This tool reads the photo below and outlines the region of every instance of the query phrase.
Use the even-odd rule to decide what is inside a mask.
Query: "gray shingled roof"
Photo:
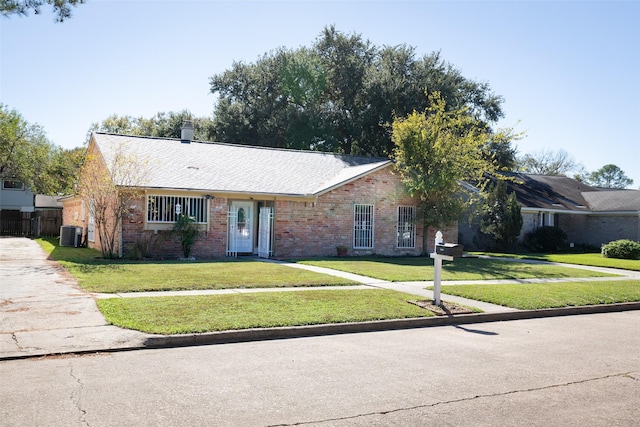
[[[515,179],[508,182],[509,192],[515,191],[518,202],[525,208],[542,209],[547,209],[559,211],[590,212],[629,212],[640,211],[640,190],[614,190],[589,186],[574,179],[562,176],[555,176],[517,173],[518,174],[506,174]]]
[[[613,190],[589,192],[583,193],[583,196],[587,202],[592,211],[611,212],[624,212],[635,211],[640,212],[640,190],[629,190]]]
[[[116,135],[96,132],[91,136],[109,166],[116,151],[121,150],[149,168],[148,178],[140,185],[151,188],[186,189],[214,192],[230,192],[300,196],[317,195],[391,164],[390,159],[340,155],[329,153],[266,148],[236,144],[201,142],[183,143],[177,139]]]

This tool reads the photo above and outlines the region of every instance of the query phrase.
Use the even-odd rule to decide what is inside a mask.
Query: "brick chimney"
[[[188,120],[186,120],[183,124],[181,131],[181,142],[184,143],[188,144],[193,140],[194,136],[194,128],[192,123]]]

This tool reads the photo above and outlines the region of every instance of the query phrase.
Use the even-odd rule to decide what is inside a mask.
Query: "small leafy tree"
[[[483,209],[483,217],[480,224],[480,230],[494,238],[500,249],[509,249],[516,241],[519,235],[523,225],[523,219],[521,213],[521,205],[516,201],[515,191],[507,196],[507,185],[505,181],[499,180],[492,188],[488,195],[487,200]]]
[[[425,232],[423,234],[423,253],[427,251],[427,230],[429,226],[446,226],[455,223],[473,197],[473,192],[464,193],[465,187],[460,185],[461,181],[470,180],[483,183],[485,173],[494,174],[497,166],[486,158],[483,151],[487,138],[485,131],[486,127],[464,109],[447,111],[446,104],[437,91],[430,96],[432,106],[423,113],[414,112],[407,117],[395,119],[392,126],[392,140],[395,144],[394,155],[397,169],[410,195],[419,199],[421,203],[420,210]]]
[[[199,233],[199,230],[194,217],[184,215],[180,214],[173,227],[173,231],[177,234],[180,241],[184,258],[190,258],[192,247]]]
[[[130,213],[134,201],[142,196],[143,192],[141,184],[146,178],[148,171],[144,161],[129,153],[121,146],[111,147],[111,155],[106,159],[100,155],[95,147],[90,146],[81,172],[81,176],[78,185],[78,192],[88,208],[89,214],[93,217],[95,226],[99,237],[100,248],[103,258],[114,258],[122,256],[122,248],[118,243],[118,232],[121,228],[122,220]]]

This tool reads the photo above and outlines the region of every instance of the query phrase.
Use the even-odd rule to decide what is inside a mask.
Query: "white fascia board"
[[[358,175],[345,180],[326,188],[324,188],[316,192],[311,195],[306,195],[309,196],[318,197],[327,193],[335,189],[355,181],[368,175],[390,166],[394,164],[390,159],[389,161],[382,164],[372,169]]]

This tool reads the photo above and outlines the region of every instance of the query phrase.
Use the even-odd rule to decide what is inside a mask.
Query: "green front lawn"
[[[457,258],[452,262],[443,261],[442,280],[473,280],[506,279],[605,277],[612,275],[602,273],[566,267],[487,259],[471,258]],[[388,281],[428,281],[433,280],[434,271],[432,259],[427,257],[355,257],[352,258],[311,259],[298,260],[297,263],[325,267]]]
[[[97,300],[98,305],[108,322],[117,326],[157,334],[182,334],[244,329],[309,325],[423,317],[432,317],[434,313],[406,302],[417,297],[398,292],[386,290],[307,290],[303,291],[259,293],[225,295],[141,298],[116,298]]]
[[[484,255],[498,257],[502,257],[522,259],[532,259],[553,262],[592,266],[614,268],[637,271],[640,271],[640,260],[627,260],[623,259],[607,258],[598,253],[588,253],[574,254],[570,253],[564,254],[514,254],[502,253],[474,252],[474,254]]]
[[[556,283],[475,285],[443,285],[441,289],[442,294],[455,295],[471,299],[524,310],[618,303],[640,301],[640,280],[630,280],[628,281],[608,281]]]
[[[80,286],[88,291],[106,293],[152,291],[249,288],[290,287],[340,285],[353,285],[358,283],[349,280],[274,264],[249,260],[226,258],[221,260],[201,262],[177,261],[127,261],[99,259],[99,252],[91,249],[62,247],[56,246],[55,241],[38,239],[42,247],[77,279]]]

